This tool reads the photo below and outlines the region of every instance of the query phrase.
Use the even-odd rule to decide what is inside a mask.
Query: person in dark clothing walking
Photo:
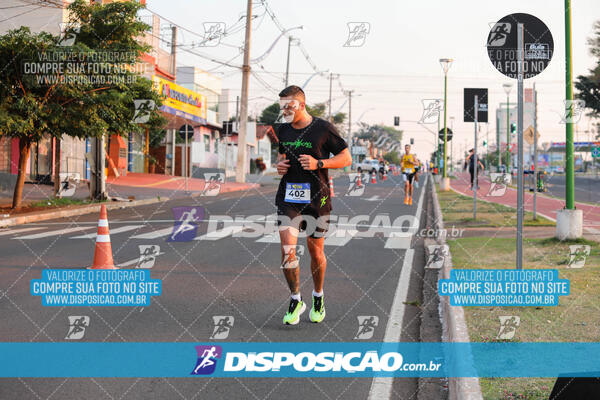
[[[474,176],[475,172],[475,168],[474,149],[470,149],[469,151],[469,155],[465,161],[465,167],[468,165],[470,177],[470,188],[473,189]],[[477,174],[479,174],[479,172],[484,170],[484,166],[478,158],[477,162],[478,166],[477,170]],[[479,184],[477,188],[478,190],[479,188]]]

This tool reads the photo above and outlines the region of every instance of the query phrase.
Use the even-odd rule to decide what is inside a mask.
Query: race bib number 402
[[[286,183],[285,202],[296,203],[310,203],[310,183]]]

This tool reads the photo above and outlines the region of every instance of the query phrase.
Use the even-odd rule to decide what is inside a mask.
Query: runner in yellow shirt
[[[411,146],[407,144],[405,147],[405,153],[402,157],[401,161],[401,165],[403,176],[405,183],[405,196],[404,205],[412,205],[412,199],[413,187],[412,183],[416,172],[416,167],[418,166],[418,162],[414,155],[410,154]]]

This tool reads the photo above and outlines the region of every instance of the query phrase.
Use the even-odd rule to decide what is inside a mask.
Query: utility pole
[[[349,105],[348,124],[348,139],[347,143],[351,146],[352,133],[351,132],[351,120],[352,122],[351,114],[352,106],[351,102],[352,100],[352,96],[353,90],[349,90],[351,91],[348,91],[349,99]]]
[[[171,72],[175,77],[176,73],[176,59],[177,37],[177,25],[176,27],[175,25],[171,27],[172,32],[171,49]]]
[[[92,199],[97,200],[104,200],[108,198],[106,191],[105,173],[104,175],[105,167],[105,134],[100,137],[92,139],[91,151],[94,156],[95,162],[93,174],[90,184],[90,190]]]
[[[513,84],[502,84],[507,96],[506,109],[506,133],[507,137],[506,146],[506,173],[511,173],[510,168],[510,129],[509,106],[509,97],[512,85]]]
[[[523,267],[523,222],[524,208],[523,161],[523,92],[524,68],[524,27],[522,23],[517,23],[517,29],[518,81],[517,93],[518,99],[518,110],[517,123],[518,127],[517,134],[518,138],[517,155],[517,210],[517,242],[516,251],[517,255],[516,262],[516,268],[520,271]]]
[[[476,220],[477,214],[477,201],[478,179],[478,156],[477,152],[478,134],[478,108],[479,106],[477,94],[474,98],[474,140],[473,155],[472,155],[474,163],[473,176],[473,214],[473,219]]]
[[[574,154],[573,131],[573,125],[572,121],[573,113],[573,107],[572,103],[573,97],[572,70],[572,50],[571,27],[571,0],[565,0],[565,64],[566,84],[565,88],[566,100],[569,108],[567,112],[566,125],[566,149],[565,147],[566,166],[565,170],[566,174],[566,209],[571,210],[575,210],[574,201]]]
[[[533,84],[533,93],[534,111],[533,120],[534,142],[534,185],[533,208],[533,220],[537,220],[537,182],[538,173],[537,158],[537,98],[537,90],[536,92],[535,81]]]
[[[452,140],[451,140],[451,158],[450,167],[451,173],[453,176],[454,168],[453,149],[453,145],[454,141]],[[453,126],[454,118],[452,115],[450,118],[450,128],[453,133]],[[455,139],[457,138],[453,137],[454,140],[457,140]]]
[[[235,124],[235,131],[238,132],[239,132],[239,100],[240,100],[239,96],[236,96],[236,105]]]
[[[330,72],[329,83],[330,83],[329,88],[329,99],[328,103],[329,113],[328,111],[329,116],[329,120],[331,123],[332,117],[331,109],[332,103],[332,72]]]
[[[251,32],[252,10],[252,0],[247,0],[246,30],[245,35],[244,58],[242,70],[242,82],[240,119],[242,123],[239,127],[238,136],[238,152],[236,174],[236,182],[244,183],[246,175],[246,141],[248,110],[248,92],[250,69],[250,48]]]
[[[292,38],[291,36],[288,36],[288,41],[287,60],[286,70],[285,83],[285,87],[288,87],[289,75],[290,55],[290,53]]]

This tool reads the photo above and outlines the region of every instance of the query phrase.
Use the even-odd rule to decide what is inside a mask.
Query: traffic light
[[[414,138],[410,138],[410,144],[413,145],[414,143]]]
[[[517,124],[515,123],[511,123],[510,128],[510,132],[512,133],[516,133],[517,131]]]
[[[487,142],[485,139],[483,142],[483,146],[486,147],[487,147]]]
[[[400,124],[400,118],[399,116],[395,116],[394,119],[394,126],[399,126]]]

